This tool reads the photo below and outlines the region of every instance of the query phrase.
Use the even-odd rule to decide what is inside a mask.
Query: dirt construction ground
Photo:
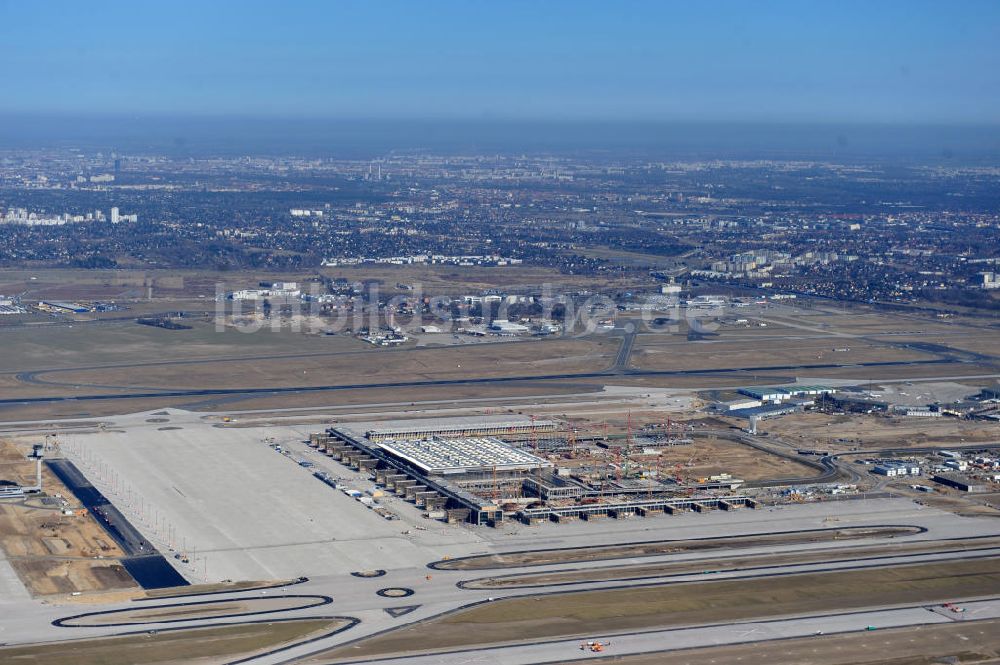
[[[659,457],[664,473],[670,475],[679,471],[681,478],[694,479],[727,473],[736,478],[748,480],[806,477],[818,475],[819,471],[808,466],[731,441],[710,437],[696,437],[690,445],[666,448]]]
[[[790,442],[802,441],[811,445],[816,444],[826,448],[839,449],[866,448],[946,446],[950,444],[970,444],[978,442],[994,442],[1000,440],[1000,423],[984,421],[967,421],[954,418],[923,418],[887,417],[872,415],[854,415],[830,416],[819,413],[808,413],[789,418],[768,420],[765,427],[772,435],[779,436]]]
[[[43,486],[49,498],[9,499],[0,502],[0,544],[8,560],[27,589],[35,596],[129,589],[139,590],[133,579],[115,559],[124,554],[89,513],[85,511],[72,494],[43,466]],[[0,441],[0,477],[27,482],[26,476],[33,478],[34,465],[24,459],[29,446]]]

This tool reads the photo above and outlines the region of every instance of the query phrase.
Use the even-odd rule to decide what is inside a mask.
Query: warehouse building
[[[489,329],[493,332],[505,336],[516,335],[526,333],[530,331],[530,328],[526,325],[504,320],[498,320],[491,322]]]
[[[930,417],[928,418],[942,417],[943,413],[938,410],[934,410],[924,407],[901,406],[903,407],[894,407],[894,412],[907,417]]]
[[[66,313],[74,313],[79,314],[89,312],[89,308],[76,303],[72,303],[57,301],[39,301],[39,309],[47,311]]]
[[[918,464],[912,463],[897,463],[893,464],[883,464],[877,465],[872,469],[872,473],[889,477],[904,476],[912,476],[921,475],[921,468]]]
[[[773,402],[782,400],[790,395],[783,388],[770,387],[752,388],[742,388],[737,391],[756,400],[762,401]]]
[[[727,412],[727,415],[744,418],[748,420],[754,418],[759,419],[763,419],[785,415],[803,410],[801,406],[796,404],[778,404],[766,404],[758,407],[743,409],[738,409]]]
[[[843,394],[832,398],[832,402],[833,406],[846,412],[861,413],[888,412],[891,406],[888,401],[883,400],[863,395],[849,395]]]
[[[973,493],[980,493],[988,491],[986,486],[971,479],[965,476],[954,474],[936,474],[931,478],[934,482],[966,492]]]
[[[797,385],[793,386],[771,387],[748,387],[739,389],[739,392],[752,398],[766,402],[781,402],[791,398],[812,397],[833,394],[837,391],[830,387],[814,385]]]
[[[717,411],[725,412],[758,407],[764,403],[757,399],[743,399],[740,399],[717,403],[715,407]]]

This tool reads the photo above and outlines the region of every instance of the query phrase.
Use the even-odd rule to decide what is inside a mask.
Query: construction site
[[[584,432],[550,419],[500,417],[454,418],[341,425],[310,435],[310,446],[375,481],[377,485],[424,510],[428,518],[493,526],[514,519],[525,524],[642,516],[683,511],[729,510],[757,506],[755,499],[738,491],[745,481],[725,472],[695,478],[688,470],[717,460],[705,460],[688,425],[669,422],[634,433],[630,414],[623,433],[610,433],[606,425],[601,430]]]
[[[95,518],[42,462],[44,455],[58,453],[58,439],[46,436],[42,444],[20,444],[0,439],[0,498],[6,499],[0,505],[0,549],[28,592],[35,596],[135,590],[137,585],[121,563],[124,553],[113,538],[109,536]]]

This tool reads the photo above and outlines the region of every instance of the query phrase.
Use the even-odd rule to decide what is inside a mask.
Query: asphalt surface
[[[137,583],[145,589],[153,589],[187,585],[188,583],[142,535],[120,511],[96,488],[91,484],[71,461],[64,459],[50,459],[45,463],[60,480],[81,502],[110,536],[128,556],[121,558],[121,563]]]
[[[288,587],[186,597],[172,602],[222,601],[273,595],[331,596],[334,600],[322,614],[357,618],[359,623],[346,632],[248,659],[248,663],[276,664],[440,614],[495,597],[529,596],[559,589],[531,589],[477,590],[459,588],[458,582],[483,575],[477,571],[432,571],[424,566],[387,571],[385,576],[370,579],[347,575],[316,577]],[[736,514],[718,513],[683,522],[706,534],[756,533],[775,530],[775,524],[788,531],[831,526],[827,516],[836,516],[836,526],[871,526],[879,524],[911,524],[927,528],[928,532],[894,539],[890,542],[932,541],[991,530],[1000,535],[1000,523],[988,520],[968,520],[896,499],[855,502],[849,507],[816,504]],[[58,619],[87,612],[85,607],[71,607],[0,599],[0,608],[7,617],[0,628],[0,640],[8,643],[95,637],[123,632],[113,627],[60,627],[52,625]],[[1000,551],[903,554],[868,561],[852,558],[842,544],[814,543],[776,548],[785,551],[830,550],[830,560],[812,563],[765,566],[751,570],[718,571],[711,580],[751,578],[817,571],[843,571],[898,563],[955,560],[965,557],[998,556]],[[490,663],[529,663],[592,656],[578,651],[578,639],[546,641],[500,649],[478,649],[458,655],[439,655],[397,661],[427,663],[485,662]],[[591,639],[612,640],[616,646],[608,655],[676,647],[681,644],[700,646],[738,639],[740,632],[733,626],[661,630],[654,637],[594,635]],[[839,616],[845,631],[874,623],[880,626],[940,621],[942,617],[917,607],[881,614],[881,607]],[[555,540],[566,546],[592,544],[594,538],[587,531],[532,530],[499,550],[523,549],[526,542],[542,546]],[[753,639],[769,639],[771,635],[811,634],[818,620],[830,627],[829,619],[792,618],[775,621],[750,622],[746,625],[772,627],[745,629],[765,631]],[[703,572],[630,581],[587,582],[576,589],[613,589],[706,580]],[[667,517],[643,520],[643,541],[660,534],[676,537],[681,522]],[[246,622],[255,618],[250,616],[172,623],[148,623],[137,628],[153,630]],[[384,598],[376,592],[388,586],[414,589],[413,595],[405,598]],[[267,615],[275,620],[317,616],[306,608]],[[641,563],[700,559],[702,555],[673,555],[641,558]],[[558,565],[504,569],[504,573],[540,573],[563,567]],[[104,604],[92,610],[136,609],[147,603]],[[631,560],[580,563],[579,568],[618,566]],[[776,552],[773,547],[739,549],[740,554]],[[638,533],[618,536],[621,541],[639,540]],[[403,615],[392,613],[403,606],[416,608]],[[156,605],[172,603],[161,598]]]
[[[434,654],[348,662],[363,662],[375,665],[465,665],[473,663],[493,665],[540,665],[579,660],[594,660],[634,654],[659,653],[719,645],[734,645],[813,636],[819,634],[843,634],[868,631],[869,626],[884,629],[975,620],[1000,618],[1000,598],[963,603],[968,618],[949,617],[922,605],[847,613],[797,617],[784,619],[638,632],[588,638],[608,644],[600,654],[580,646],[587,640],[577,639],[542,641],[526,644],[468,650],[446,654]]]
[[[525,529],[508,537],[499,534],[482,547],[495,553],[528,548],[547,548],[684,537],[693,529],[703,536],[759,533],[768,531],[890,524],[911,524],[928,528],[927,533],[892,540],[898,542],[1000,533],[1000,521],[962,518],[901,499],[871,499],[842,505],[830,503],[682,517],[659,517],[619,524],[610,523],[598,531],[572,525]],[[174,602],[219,601],[274,595],[324,595],[335,599],[321,614],[356,618],[359,622],[347,631],[244,660],[273,665],[418,621],[496,597],[510,597],[558,591],[558,587],[539,589],[472,590],[459,588],[458,582],[484,574],[467,571],[432,571],[415,561],[412,568],[389,568],[383,577],[368,579],[346,575],[317,576],[294,586],[188,597]],[[715,627],[709,626],[589,637],[614,643],[602,656],[681,648],[813,634],[816,622],[824,622],[826,632],[861,630],[868,625],[888,626],[940,622],[942,615],[920,607],[902,608],[869,608],[864,611],[821,618],[804,616]],[[61,618],[87,612],[87,606],[62,606],[0,596],[0,642],[18,643],[106,636],[126,631],[112,627],[59,627],[52,624]],[[761,566],[753,569],[718,571],[711,579],[732,579],[839,570],[848,576],[853,569],[899,563],[955,560],[975,556],[1000,556],[1000,550],[976,552],[954,551],[881,557],[877,561],[850,557],[850,548],[839,550],[820,543],[783,547],[739,549],[739,554],[765,554],[775,551],[809,551],[831,549],[830,557],[813,563]],[[404,663],[535,663],[597,656],[579,649],[579,639],[543,641],[500,649],[484,648],[456,654],[439,654],[384,661]],[[703,572],[628,580],[583,583],[574,589],[612,589],[705,580]],[[256,619],[251,615],[168,624],[173,628],[248,622]],[[319,616],[306,608],[268,614],[269,621]],[[413,596],[387,599],[376,592],[387,587],[413,588]],[[635,563],[701,559],[701,555],[673,555],[643,558]],[[560,565],[503,570],[505,574],[552,572]],[[996,609],[991,605],[976,606],[967,619],[984,618]],[[133,609],[146,603],[112,603],[89,610]],[[588,562],[580,568],[613,566],[634,562],[626,560]],[[150,623],[137,627],[152,630],[166,629],[167,623]],[[106,499],[95,488],[88,499],[97,504]],[[86,488],[86,479],[76,478],[75,483]]]
[[[627,332],[623,335],[620,348],[615,360],[615,362],[610,371],[615,372],[624,372],[628,370],[628,365],[630,360],[636,337],[636,332]]]

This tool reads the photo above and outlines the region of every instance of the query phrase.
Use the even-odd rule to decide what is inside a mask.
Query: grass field
[[[448,649],[490,643],[591,635],[658,627],[736,621],[764,617],[949,600],[1000,593],[1000,558],[854,570],[847,575],[839,572],[810,573],[766,578],[691,583],[514,598],[483,604],[442,617],[421,622],[318,655],[311,662],[344,657],[359,658],[391,653],[412,652],[416,644],[423,650]]]
[[[173,604],[148,606],[144,604],[133,609],[126,609],[81,616],[71,620],[66,620],[64,626],[92,626],[153,623],[170,621],[203,619],[224,616],[295,609],[316,604],[316,597],[274,597],[260,597],[212,602],[207,600],[189,603],[178,602]]]
[[[983,353],[997,355],[996,349],[1000,349],[1000,328],[990,330],[977,330],[958,333],[953,333],[938,335],[933,338],[932,342],[945,345],[955,349],[977,353]],[[911,341],[921,342],[929,341],[924,338],[916,338]],[[910,341],[904,338],[900,341]]]
[[[752,366],[760,367],[803,364],[841,363],[846,364],[869,362],[922,360],[933,359],[933,355],[916,350],[895,348],[890,346],[853,340],[845,342],[833,339],[798,339],[793,337],[782,339],[756,339],[749,337],[731,339],[725,335],[709,342],[678,342],[673,336],[642,335],[637,338],[631,365],[644,370],[707,369]]]
[[[109,386],[184,389],[329,385],[484,377],[523,376],[601,371],[611,364],[618,344],[613,340],[588,338],[577,340],[557,339],[438,348],[383,350],[366,345],[335,353],[305,357],[267,358],[244,360],[238,355],[213,362],[205,361],[71,371],[41,376],[44,381],[57,381],[62,385],[39,387],[58,394],[73,386]]]
[[[193,321],[193,330],[169,331],[124,321],[86,322],[69,317],[35,317],[29,325],[0,325],[0,398],[71,397],[90,394],[120,395],[137,390],[339,385],[372,382],[524,376],[602,371],[615,364],[620,338],[600,334],[587,338],[381,350],[344,335],[326,336],[267,330],[248,335],[229,329],[218,333],[210,322]],[[846,363],[849,367],[784,371],[760,369],[737,373],[699,376],[616,376],[606,379],[569,379],[516,386],[451,386],[288,395],[144,398],[101,403],[92,401],[0,405],[0,419],[26,419],[104,415],[170,406],[198,410],[225,408],[278,408],[332,404],[532,394],[591,391],[607,381],[618,385],[705,389],[792,381],[797,378],[867,380],[962,376],[997,373],[997,368],[985,362],[857,368],[860,362],[924,360],[938,357],[923,350],[893,346],[904,342],[952,344],[955,348],[986,351],[1000,341],[1000,332],[974,320],[943,321],[926,317],[875,312],[863,307],[844,309],[804,302],[791,306],[770,306],[748,317],[768,320],[768,328],[725,326],[718,336],[702,342],[688,341],[684,334],[646,333],[637,336],[630,365],[636,368],[665,371],[811,364]],[[183,306],[210,312],[217,280],[228,289],[253,286],[260,280],[281,279],[303,282],[306,276],[200,271],[0,271],[0,293],[30,292],[26,299],[139,299],[147,282],[155,284],[152,302],[132,301],[133,311],[109,313],[126,319],[147,308],[163,311]],[[543,269],[456,268],[444,265],[331,269],[328,274],[355,280],[379,279],[387,290],[399,283],[423,283],[427,292],[474,293],[484,288],[537,285],[550,280],[600,291],[601,279],[562,276]]]
[[[208,593],[237,591],[245,589],[252,589],[262,587],[270,587],[286,583],[291,583],[291,581],[282,582],[271,580],[273,581],[248,581],[196,584],[180,587],[173,587],[145,590],[145,597],[152,598],[178,597],[192,595],[200,595]]]
[[[136,663],[155,664],[225,661],[303,639],[315,634],[335,631],[348,625],[345,620],[316,619],[306,620],[234,625],[225,627],[174,631],[119,637],[0,648],[0,661],[13,665],[43,663],[47,665],[132,665]]]
[[[10,352],[0,356],[0,371],[7,372],[115,365],[144,364],[178,360],[235,359],[265,355],[286,355],[349,352],[376,352],[373,346],[346,336],[321,336],[283,331],[262,330],[251,334],[227,328],[217,332],[213,323],[193,322],[190,330],[172,331],[127,321],[104,324],[89,324],[70,326],[30,326],[0,330],[0,340]]]

